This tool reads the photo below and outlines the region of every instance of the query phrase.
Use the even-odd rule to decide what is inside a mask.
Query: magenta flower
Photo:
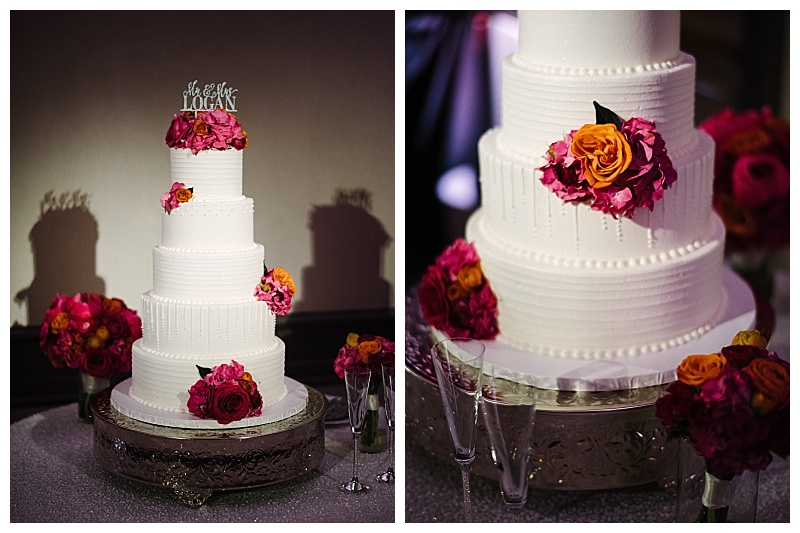
[[[187,402],[187,408],[191,414],[204,419],[215,419],[221,424],[227,424],[248,417],[259,416],[262,411],[263,401],[256,383],[242,365],[232,360],[230,365],[222,364],[209,369],[198,368],[203,376],[189,390],[189,398]]]
[[[235,116],[222,109],[215,109],[192,118],[190,113],[175,114],[165,137],[166,144],[171,148],[189,148],[194,155],[204,150],[226,150],[232,148],[238,150],[246,148],[248,144],[246,134]]]
[[[186,114],[175,114],[165,139],[167,146],[171,148],[185,148],[185,137],[192,127],[193,123]]]
[[[161,204],[166,213],[171,213],[171,211],[179,206],[180,204],[177,198],[176,192],[180,189],[185,188],[185,184],[181,182],[174,182],[172,185],[170,190],[165,193],[161,196]]]
[[[270,309],[275,315],[282,316],[286,315],[291,309],[292,305],[292,299],[295,293],[295,289],[294,282],[290,275],[281,267],[277,267],[273,269],[265,269],[265,273],[261,278],[254,290],[254,295],[258,300],[267,302]]]

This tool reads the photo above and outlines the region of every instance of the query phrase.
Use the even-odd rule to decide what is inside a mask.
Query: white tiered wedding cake
[[[275,333],[275,313],[283,314],[288,309],[294,289],[290,276],[291,294],[276,308],[259,298],[268,290],[264,263],[265,251],[253,238],[253,199],[242,195],[242,149],[247,146],[247,136],[229,110],[235,111],[235,91],[218,85],[221,100],[212,99],[210,111],[199,98],[191,106],[193,83],[184,94],[184,110],[175,116],[166,139],[170,147],[171,189],[162,196],[162,240],[153,250],[153,288],[142,296],[142,319],[143,337],[132,347],[132,379],[113,391],[112,402],[121,413],[143,421],[161,425],[196,428],[239,427],[276,421],[295,414],[304,408],[307,397],[304,387],[284,377],[285,344]],[[243,366],[256,385],[263,403],[253,416],[222,425],[215,420],[202,420],[191,413],[187,406],[192,386],[202,378],[201,369],[211,369],[220,365],[231,365],[233,361]]]

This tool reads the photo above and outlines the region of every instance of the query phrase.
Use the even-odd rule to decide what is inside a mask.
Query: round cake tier
[[[670,346],[703,333],[713,326],[724,303],[721,274],[725,229],[717,216],[701,246],[652,260],[646,257],[609,262],[571,261],[547,256],[541,257],[500,244],[485,229],[483,211],[479,210],[469,220],[466,231],[467,240],[474,242],[485,275],[498,300],[498,324],[501,338],[508,343],[555,356],[583,358],[607,358],[631,356]]]
[[[244,366],[245,370],[250,373],[257,384],[265,406],[271,405],[281,400],[287,394],[284,384],[285,346],[281,338],[275,337],[275,341],[268,346],[259,350],[246,353],[227,353],[179,355],[145,349],[141,339],[135,342],[132,349],[132,383],[130,395],[136,401],[148,407],[176,413],[188,413],[187,404],[189,397],[189,389],[201,378],[197,367],[212,368],[221,364],[229,364],[234,360]]]
[[[233,149],[227,150],[204,150],[193,155],[189,149],[170,149],[171,181],[184,183],[186,187],[193,189],[193,194],[197,194],[206,199],[216,198],[221,199],[234,199],[242,196],[242,151]]]
[[[262,244],[252,244],[242,249],[226,249],[206,250],[167,248],[163,246],[155,246],[153,253],[153,285],[152,294],[160,297],[182,299],[193,301],[204,300],[234,301],[247,299],[252,296],[263,272],[264,250]]]
[[[574,68],[611,69],[642,66],[664,62],[675,58],[679,52],[680,26],[680,11],[526,11],[520,10],[518,14],[519,24],[519,55],[527,61],[543,65]]]
[[[232,354],[252,352],[275,343],[275,317],[266,304],[251,297],[244,301],[220,303],[177,300],[158,297],[149,292],[142,295],[142,310],[143,348],[154,351],[182,355],[203,354],[207,355],[223,353]]]
[[[495,245],[518,249],[517,254],[543,259],[549,256],[579,262],[658,262],[675,255],[683,255],[705,244],[712,225],[712,199],[714,143],[706,133],[697,131],[693,150],[671,158],[678,179],[655,204],[652,212],[645,208],[639,208],[631,219],[624,217],[618,219],[591,208],[589,204],[565,203],[540,182],[543,158],[515,156],[503,150],[501,131],[496,129],[484,134],[479,143],[480,175],[482,203],[482,231]]]
[[[205,200],[195,194],[192,199],[169,213],[162,213],[162,245],[166,247],[195,249],[242,248],[252,245],[254,241],[253,220],[253,198],[243,197],[227,200]]]
[[[596,124],[596,115],[593,100],[614,112],[624,120],[637,117],[652,121],[665,141],[668,152],[674,156],[691,147],[695,141],[694,114],[695,62],[691,56],[681,53],[670,62],[620,71],[575,70],[547,67],[526,63],[515,53],[502,61],[502,123],[501,144],[508,151],[526,156],[543,156],[552,143],[564,139],[565,135],[587,124]]]

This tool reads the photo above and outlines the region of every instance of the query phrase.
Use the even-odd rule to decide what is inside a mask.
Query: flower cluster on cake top
[[[190,413],[202,419],[214,419],[221,424],[226,424],[240,420],[244,418],[261,416],[263,401],[257,385],[250,373],[245,371],[243,366],[232,359],[231,364],[221,364],[210,369],[197,366],[201,378],[189,390],[189,399],[187,403],[187,407]]]
[[[291,309],[292,303],[292,299],[296,292],[296,287],[292,276],[283,268],[279,266],[272,269],[268,269],[265,264],[264,269],[264,273],[255,288],[254,295],[260,301],[265,301],[274,314],[280,316],[286,315]]]
[[[499,331],[497,323],[497,299],[483,273],[478,255],[473,245],[459,238],[440,255],[423,276],[419,292],[419,298],[424,317],[430,325],[452,337],[470,337],[483,340],[495,339]]]
[[[624,121],[613,112],[594,102],[597,124],[587,124],[577,130],[573,130],[562,140],[551,144],[546,155],[547,163],[539,169],[543,172],[540,179],[543,184],[565,202],[591,202],[591,208],[611,215],[615,218],[622,216],[632,218],[636,208],[645,207],[652,211],[654,203],[663,197],[665,191],[675,182],[677,175],[668,156],[664,141],[653,122],[636,117]]]
[[[204,150],[227,150],[231,148],[241,150],[248,146],[248,138],[237,119],[233,114],[222,109],[216,109],[206,112],[197,112],[187,111],[175,114],[165,139],[167,146],[178,149],[189,149],[194,155]]]

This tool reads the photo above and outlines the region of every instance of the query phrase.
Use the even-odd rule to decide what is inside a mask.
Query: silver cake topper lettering
[[[236,98],[235,93],[239,90],[232,88],[226,87],[227,83],[223,82],[218,84],[206,84],[202,89],[197,84],[197,79],[188,84],[187,88],[183,93],[183,109],[180,111],[210,111],[216,109],[223,109],[229,112],[236,112]]]

